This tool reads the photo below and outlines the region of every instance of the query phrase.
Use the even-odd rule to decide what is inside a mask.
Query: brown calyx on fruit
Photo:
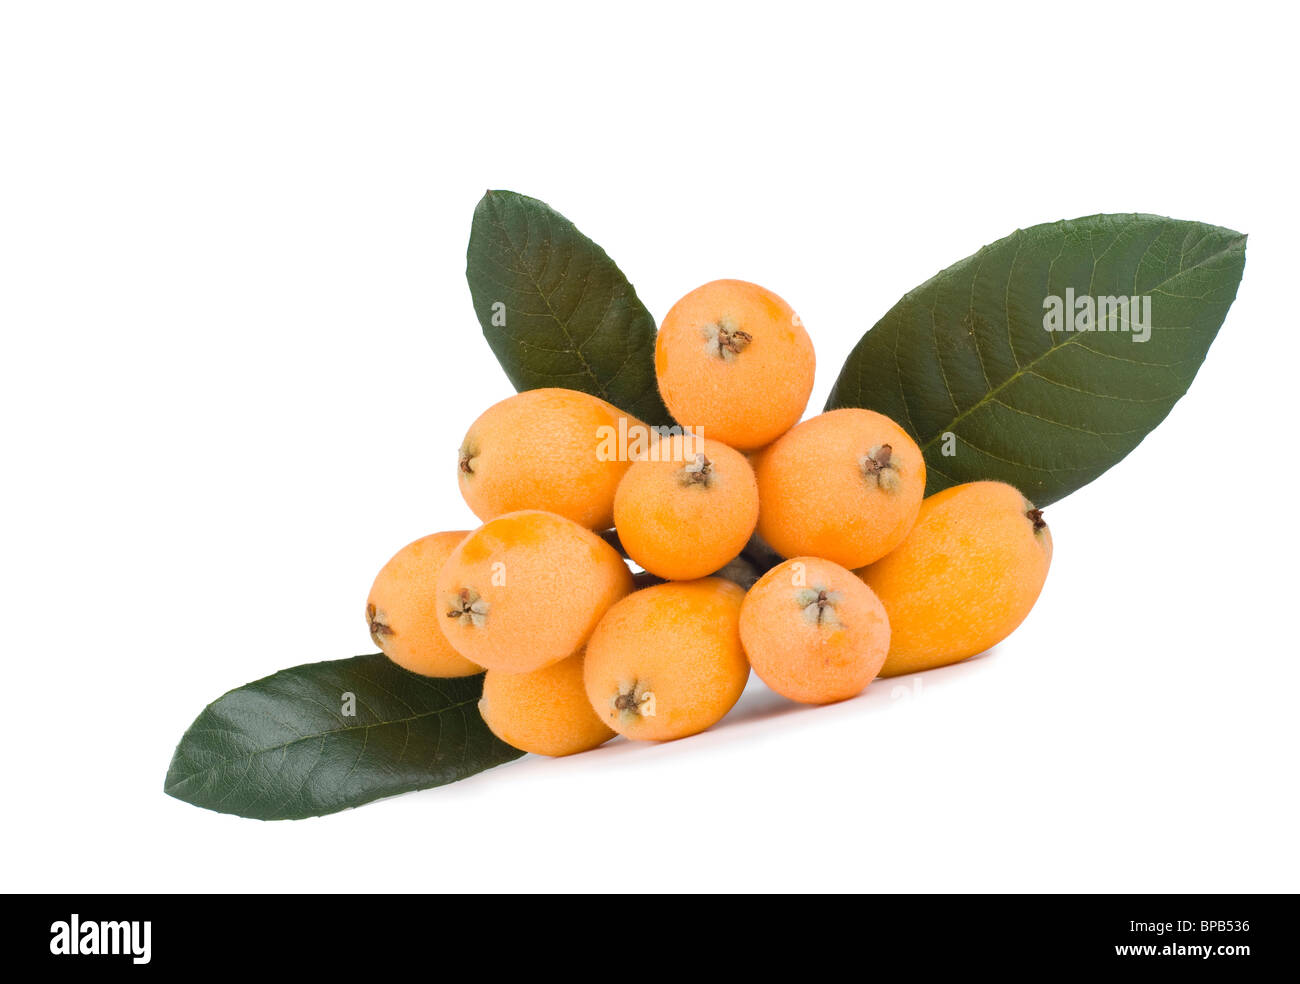
[[[796,600],[806,621],[818,626],[829,626],[839,624],[835,614],[835,608],[841,597],[839,593],[820,587],[802,589],[796,593]]]
[[[1044,518],[1042,510],[1034,507],[1031,505],[1025,514],[1027,518],[1031,520],[1035,534],[1048,526]]]
[[[476,627],[482,627],[486,624],[488,612],[490,607],[488,602],[479,595],[474,589],[466,587],[461,589],[458,593],[449,600],[447,614],[448,618],[465,619],[464,623]]]
[[[619,693],[614,700],[614,706],[616,710],[623,711],[631,710],[636,707],[636,702],[633,691],[628,693]]]
[[[642,689],[639,681],[634,681],[625,688],[620,686],[618,692],[611,702],[611,706],[614,712],[626,718],[654,717],[656,712],[655,705],[655,694],[651,691]]]
[[[384,639],[395,635],[394,630],[386,623],[384,614],[378,611],[375,605],[372,603],[367,605],[366,616],[371,638],[376,645],[382,648]]]
[[[478,448],[467,441],[460,449],[458,455],[458,469],[460,473],[467,475],[474,475],[473,463],[478,455]]]
[[[731,318],[723,318],[719,322],[706,326],[702,331],[708,342],[708,348],[718,358],[728,362],[752,343],[753,336],[739,328]]]
[[[714,478],[713,463],[702,453],[697,453],[692,461],[683,466],[677,473],[680,484],[684,486],[699,486],[707,489],[713,485]]]
[[[859,461],[860,468],[865,479],[887,492],[895,492],[901,483],[897,460],[893,458],[892,445],[882,444],[871,448]]]

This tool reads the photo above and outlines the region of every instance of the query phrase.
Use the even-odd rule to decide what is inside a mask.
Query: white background
[[[1294,26],[1283,6],[1090,4],[1054,14],[1043,4],[868,10],[866,5],[366,4],[6,4],[0,17],[0,399],[3,403],[3,887],[13,890],[1208,890],[1297,890],[1297,667],[1295,609],[1296,169]],[[161,783],[176,740],[204,704],[227,689],[287,665],[372,651],[361,612],[372,575],[397,547],[426,532],[474,525],[453,480],[455,448],[475,415],[511,390],[480,335],[463,275],[471,210],[489,186],[546,199],[612,253],[657,318],[684,292],[714,277],[744,277],[775,289],[798,309],[818,348],[817,410],[852,344],[908,288],[1015,227],[1102,211],[1145,211],[1225,225],[1251,234],[1240,296],[1190,393],[1130,458],[1050,511],[1056,560],[1039,606],[1013,638],[972,664],[873,685],[864,697],[829,709],[793,709],[757,686],[715,732],[663,747],[614,745],[567,761],[528,758],[454,786],[399,797],[322,819],[268,824],[205,812],[164,796]]]

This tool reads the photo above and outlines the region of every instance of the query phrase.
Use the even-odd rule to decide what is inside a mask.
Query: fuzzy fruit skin
[[[693,580],[718,571],[738,556],[754,531],[760,509],[757,482],[745,456],[720,442],[675,435],[656,442],[648,455],[633,463],[621,481],[614,504],[615,526],[628,556],[647,571],[669,580]],[[695,457],[702,453],[707,461],[707,474],[687,472],[686,467],[699,468]]]
[[[761,501],[757,533],[783,557],[816,556],[853,569],[875,562],[904,540],[918,514],[926,485],[925,461],[918,446],[898,424],[884,415],[864,409],[845,408],[824,413],[797,425],[760,454],[755,469]],[[870,450],[890,445],[890,488],[864,474],[862,461]]]
[[[890,623],[884,607],[873,591],[850,570],[820,558],[802,557],[788,560],[767,572],[746,595],[740,615],[741,640],[753,670],[772,690],[793,700],[814,705],[846,700],[861,693],[878,674],[889,652]],[[811,601],[811,594],[828,593],[824,608]]]
[[[437,583],[441,630],[457,653],[482,667],[516,673],[532,671],[558,662],[579,650],[608,608],[633,589],[632,575],[619,553],[596,534],[561,516],[531,509],[496,517],[465,538],[444,564]],[[481,614],[463,613],[453,618],[464,590]]]
[[[903,544],[880,561],[857,572],[881,599],[890,617],[893,641],[881,677],[912,673],[957,662],[986,651],[1008,636],[1026,617],[1039,596],[1049,570],[1052,552],[1051,532],[1045,525],[1038,529],[1027,513],[1032,507],[1017,489],[1001,482],[981,481],[951,487],[925,499],[915,526]]]
[[[551,511],[594,531],[612,526],[614,494],[630,462],[601,451],[602,427],[617,431],[622,417],[626,427],[642,427],[640,423],[608,403],[586,393],[558,388],[545,388],[518,393],[490,407],[470,427],[460,448],[458,472],[460,491],[475,515],[485,522],[506,513],[528,509]]]
[[[432,677],[461,677],[482,673],[482,668],[458,654],[443,635],[439,621],[442,617],[436,587],[439,572],[456,547],[469,535],[468,531],[449,531],[426,536],[405,546],[387,562],[376,577],[367,599],[367,620],[371,626],[373,640],[393,662],[413,672]]]
[[[583,673],[584,653],[579,652],[550,666],[529,672],[516,674],[490,669],[485,676],[479,710],[485,722],[497,737],[513,747],[532,753],[550,756],[566,756],[595,748],[616,735],[594,712],[586,696]]]
[[[671,582],[639,590],[616,604],[602,619],[588,645],[584,671],[586,692],[592,707],[610,727],[629,738],[640,740],[672,740],[702,732],[722,718],[741,696],[750,673],[739,635],[739,614],[745,591],[736,585],[716,577],[687,582]],[[653,715],[615,706],[621,695],[631,695],[633,707],[653,711]]]
[[[791,307],[776,294],[757,285],[739,280],[717,280],[695,289],[679,300],[664,318],[656,340],[656,372],[661,396],[676,420],[684,426],[703,428],[703,435],[745,452],[765,446],[794,425],[803,414],[813,385],[815,357],[810,338]],[[751,336],[740,351],[723,358],[709,336],[710,327],[723,323]]]

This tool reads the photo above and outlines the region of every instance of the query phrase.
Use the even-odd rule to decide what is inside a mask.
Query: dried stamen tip
[[[752,341],[752,335],[742,330],[729,331],[723,327],[719,334],[719,346],[736,355],[744,350]]]
[[[490,607],[488,602],[480,597],[478,593],[471,588],[464,588],[449,601],[447,617],[452,618],[464,618],[468,624],[477,627],[482,627],[486,624],[487,616]]]
[[[864,478],[874,481],[879,487],[888,492],[896,491],[900,485],[899,468],[892,455],[892,446],[888,444],[873,447],[860,459],[859,464]]]
[[[702,329],[702,333],[707,340],[709,351],[724,361],[732,359],[752,343],[754,337],[749,333],[739,329],[731,319],[724,318],[717,323],[709,325]]]
[[[682,485],[700,485],[707,488],[712,484],[713,474],[713,463],[702,453],[697,453],[692,461],[684,466],[678,474]]]
[[[370,635],[374,643],[382,648],[384,638],[395,634],[393,629],[386,624],[384,615],[378,611],[374,604],[367,604],[366,614]]]

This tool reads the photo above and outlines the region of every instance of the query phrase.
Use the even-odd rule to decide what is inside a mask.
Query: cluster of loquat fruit
[[[815,352],[801,321],[780,297],[754,284],[727,279],[702,286],[672,306],[657,335],[655,367],[662,400],[682,428],[657,432],[595,396],[561,388],[525,391],[491,407],[471,426],[458,455],[459,484],[466,502],[484,524],[476,530],[434,533],[404,547],[378,573],[366,606],[371,636],[390,659],[409,670],[437,678],[485,673],[480,711],[494,734],[518,749],[548,755],[568,755],[596,747],[619,733],[632,739],[669,740],[695,734],[717,723],[738,701],[752,668],[771,689],[795,701],[822,705],[859,695],[873,679],[945,665],[985,651],[1018,627],[1040,594],[1051,559],[1052,539],[1041,514],[1012,486],[990,481],[955,486],[924,499],[926,472],[921,450],[897,422],[867,409],[838,409],[799,423],[813,386]],[[783,559],[762,574],[742,556],[756,544]]]

